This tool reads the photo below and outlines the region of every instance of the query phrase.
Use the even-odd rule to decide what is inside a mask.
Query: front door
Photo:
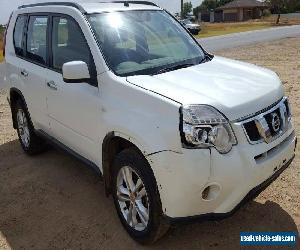
[[[98,138],[99,110],[99,92],[97,84],[97,77],[93,58],[88,45],[82,31],[76,21],[72,18],[68,16],[57,15],[52,17],[52,30],[50,51],[51,55],[50,70],[47,79],[47,101],[51,132],[54,137],[77,153],[91,161],[96,162],[97,158],[99,154],[97,145],[99,145]],[[62,70],[63,64],[72,61],[83,61],[87,63],[90,72],[91,78],[90,82],[82,83],[67,83],[63,81]]]

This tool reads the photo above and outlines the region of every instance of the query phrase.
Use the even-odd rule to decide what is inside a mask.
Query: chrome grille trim
[[[285,98],[286,101],[287,97],[283,97],[274,103],[263,109],[259,111],[242,117],[232,121],[232,123],[243,122],[246,120],[250,120],[249,119],[259,115],[266,112],[272,108],[277,105],[281,102],[282,102],[284,98]]]
[[[246,119],[239,123],[242,127],[245,134],[250,144],[256,144],[264,142],[269,143],[277,139],[278,138],[287,131],[290,125],[291,117],[289,102],[287,97],[283,97],[279,102],[268,109],[263,109],[264,112],[259,111],[259,114],[249,117],[251,118]],[[276,135],[272,136],[269,133],[268,128],[269,130],[269,126],[268,124],[260,123],[261,120],[265,121],[265,117],[276,111],[276,110],[280,110],[281,117],[283,123],[282,128]],[[258,140],[252,141],[254,140],[251,140],[246,129],[244,125],[250,122],[255,122],[257,130],[258,130],[260,134],[262,138]],[[286,100],[287,102],[288,107],[289,111],[289,114],[285,113],[287,112],[285,104]],[[266,136],[262,136],[263,134],[260,133],[262,129],[268,134]]]

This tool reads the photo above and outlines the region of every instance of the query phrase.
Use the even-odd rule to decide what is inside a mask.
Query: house
[[[216,9],[215,13],[219,13],[221,16],[222,21],[245,21],[251,19],[256,19],[261,18],[263,11],[263,10],[268,8],[267,4],[263,2],[255,0],[235,0],[233,1],[228,3],[222,6],[221,6]]]

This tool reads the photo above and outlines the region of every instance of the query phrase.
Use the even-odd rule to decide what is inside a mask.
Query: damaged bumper
[[[279,176],[282,171],[290,165],[295,154],[296,140],[295,131],[292,129],[283,136],[269,144],[251,145],[245,142],[233,147],[230,153],[223,155],[219,154],[214,148],[206,149],[183,149],[181,154],[169,151],[161,152],[147,157],[156,177],[164,214],[171,221],[182,221],[197,218],[207,219],[217,217],[225,217],[230,215],[244,203],[260,192]],[[257,159],[256,156],[268,151],[264,159]]]

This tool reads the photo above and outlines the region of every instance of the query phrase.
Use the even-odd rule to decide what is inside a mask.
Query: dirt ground
[[[300,185],[299,146],[297,150],[298,154],[290,167],[269,187],[256,199],[242,208],[233,217],[217,222],[211,221],[186,225],[182,225],[172,229],[169,234],[153,246],[149,247],[143,247],[131,240],[122,227],[116,215],[112,200],[105,197],[103,185],[96,174],[80,162],[68,155],[53,149],[41,155],[34,157],[26,156],[22,151],[15,132],[12,127],[8,105],[1,91],[0,96],[0,249],[239,249],[239,232],[244,231],[300,231]],[[300,38],[290,38],[282,40],[222,51],[217,54],[261,65],[276,71],[283,81],[287,93],[290,97],[298,136],[300,131]]]

